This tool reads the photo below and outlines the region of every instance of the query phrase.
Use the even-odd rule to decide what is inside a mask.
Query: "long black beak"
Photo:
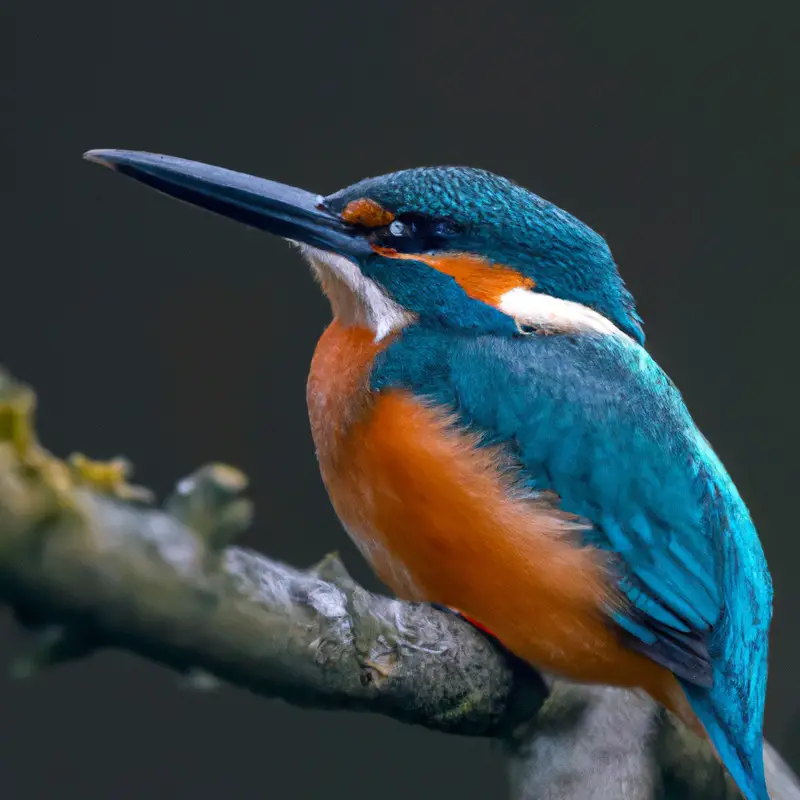
[[[364,231],[325,209],[320,196],[301,189],[219,167],[164,155],[124,150],[92,150],[84,154],[85,159],[108,167],[168,195],[275,235],[352,258],[369,255],[372,251],[364,236]]]

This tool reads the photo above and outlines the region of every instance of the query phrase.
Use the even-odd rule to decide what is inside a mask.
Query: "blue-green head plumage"
[[[511,180],[483,170],[464,167],[425,167],[405,170],[364,180],[325,198],[325,206],[340,214],[350,203],[362,198],[370,199],[394,215],[394,226],[390,223],[372,234],[382,245],[407,252],[464,252],[485,257],[491,263],[512,267],[535,282],[535,291],[585,305],[602,315],[640,343],[644,342],[642,323],[633,300],[622,279],[605,239],[578,219]],[[404,305],[424,315],[433,309],[424,307],[427,299],[420,285],[438,280],[429,269],[414,270],[378,256],[364,261],[363,270],[383,286]],[[459,308],[449,308],[447,301],[442,313],[469,314],[467,299],[446,278],[440,278],[444,295],[449,287],[453,296],[445,299]],[[490,314],[486,324],[496,320]]]
[[[643,344],[641,320],[604,239],[581,221],[514,182],[486,171],[463,167],[432,167],[408,169],[361,181],[326,198],[304,190],[218,167],[157,154],[118,150],[95,150],[85,156],[170,195],[305,246],[319,276],[329,270],[364,302],[380,335],[411,313],[423,327],[515,336],[528,328],[564,331],[592,330],[614,334],[616,328]]]

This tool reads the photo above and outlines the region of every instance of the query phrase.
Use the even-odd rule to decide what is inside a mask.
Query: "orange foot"
[[[456,613],[468,622],[479,630],[488,635],[494,638],[499,640],[497,636],[487,627],[481,623],[456,609],[451,609]]]
[[[437,603],[433,603],[432,605],[440,610],[455,614],[460,617],[485,634],[499,641],[499,639],[491,630],[481,623],[460,611],[459,609]]]

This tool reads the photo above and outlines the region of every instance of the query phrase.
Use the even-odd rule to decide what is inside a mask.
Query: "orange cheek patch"
[[[374,248],[381,255],[395,259],[420,261],[437,270],[452,277],[469,297],[496,307],[505,293],[516,288],[531,289],[535,286],[535,282],[512,268],[501,265],[494,265],[482,257],[466,253],[430,254],[408,254],[385,248]]]
[[[349,202],[341,214],[342,219],[348,223],[361,225],[370,228],[382,227],[392,222],[395,217],[393,213],[385,209],[375,201],[368,198],[362,198]]]

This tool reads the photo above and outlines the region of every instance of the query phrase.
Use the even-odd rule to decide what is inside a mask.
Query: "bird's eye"
[[[409,226],[408,226],[399,220],[394,220],[389,226],[388,230],[391,235],[396,237],[405,236],[409,234]]]
[[[453,237],[460,233],[460,228],[450,220],[431,219],[419,214],[409,212],[400,215],[387,225],[374,229],[370,234],[370,239],[375,245],[409,253],[439,250],[448,246]]]

